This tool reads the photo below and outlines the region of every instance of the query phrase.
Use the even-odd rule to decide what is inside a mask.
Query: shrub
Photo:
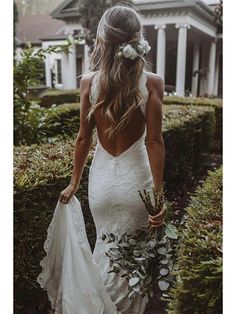
[[[166,182],[167,189],[175,189],[183,184],[190,178],[191,178],[195,171],[201,163],[203,159],[203,153],[211,151],[214,144],[214,139],[215,121],[214,110],[213,108],[204,106],[200,107],[196,106],[192,107],[186,106],[180,106],[168,105],[163,112],[163,133],[166,151],[164,179]]]
[[[33,103],[28,109],[27,118],[27,124],[30,125],[31,132],[27,133],[23,135],[24,141],[27,145],[45,143],[58,141],[74,135],[78,131],[79,127],[80,112],[78,103],[66,104],[57,106],[53,106],[49,108],[43,108],[38,105]],[[21,141],[16,144],[22,144],[22,137]]]
[[[49,107],[54,104],[58,105],[68,103],[79,103],[80,101],[80,94],[79,89],[74,89],[70,90],[49,90],[41,94],[40,99],[40,105],[44,107]]]
[[[41,142],[60,140],[63,138],[74,136],[78,132],[80,123],[80,107],[78,103],[72,103],[68,104],[60,105],[54,108],[44,109],[44,120],[40,127],[40,129],[44,132],[45,136],[41,138]]]
[[[181,240],[177,254],[178,257],[175,271],[176,277],[176,281],[171,291],[171,300],[168,305],[168,314],[178,314],[189,313],[200,314],[204,313],[209,314],[218,314],[222,313],[222,166],[214,171],[209,171],[207,179],[202,186],[197,188],[195,195],[192,196],[190,203],[186,210],[185,224],[181,232]]]
[[[42,292],[36,280],[37,275],[41,272],[41,267],[39,263],[44,256],[43,246],[47,232],[47,229],[52,218],[54,209],[60,192],[68,185],[72,167],[73,146],[72,141],[65,141],[60,144],[49,144],[26,146],[22,146],[15,149],[15,179],[14,212],[14,285],[15,313],[25,313],[25,307],[29,305],[33,299],[36,303],[39,296]],[[92,218],[89,212],[87,196],[87,184],[88,170],[91,159],[90,156],[84,171],[79,191],[77,193],[82,205],[89,240],[92,247],[94,246],[95,238],[95,230]]]
[[[31,105],[31,101],[29,99],[29,87],[38,85],[43,78],[43,74],[41,70],[43,62],[47,54],[56,53],[61,53],[64,51],[68,51],[69,44],[64,46],[57,46],[51,47],[44,49],[40,49],[35,53],[34,48],[29,45],[21,52],[20,59],[15,60],[14,65],[14,144],[17,145],[23,144],[27,144],[31,141],[29,139],[35,136],[35,131],[30,122],[28,116]]]
[[[215,112],[215,117],[216,123],[214,135],[214,145],[213,150],[214,152],[222,154],[222,145],[223,135],[222,124],[223,108],[223,104],[222,99],[216,98],[197,98],[185,97],[169,96],[165,96],[164,99],[163,103],[167,105],[171,104],[171,105],[175,104],[176,105],[206,106],[210,106],[214,108]]]
[[[223,102],[222,103],[222,99],[218,98],[214,98],[196,97],[197,98],[191,97],[187,97],[169,96],[164,96],[163,104],[175,104],[186,105],[211,106],[215,107],[216,106],[222,106]]]
[[[33,295],[37,299],[41,291],[36,279],[41,270],[39,263],[44,256],[43,247],[47,229],[52,217],[59,194],[69,182],[72,168],[73,143],[75,138],[49,144],[15,147],[15,163],[14,228],[15,279],[15,304],[19,313],[21,307],[32,302]],[[168,188],[177,187],[177,183],[182,183],[192,172],[201,156],[202,151],[210,149],[212,138],[212,129],[214,125],[214,112],[212,108],[202,107],[172,106],[164,106],[163,131],[167,151],[165,179]],[[93,249],[96,235],[92,217],[89,210],[87,191],[88,170],[93,154],[92,150],[85,168],[80,188],[77,194],[82,203],[82,208],[84,213],[87,232],[90,243]]]

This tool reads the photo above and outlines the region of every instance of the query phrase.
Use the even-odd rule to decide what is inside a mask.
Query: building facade
[[[145,35],[150,44],[152,49],[149,53],[149,69],[162,77],[165,83],[165,89],[167,93],[171,91],[179,96],[192,95],[193,97],[202,96],[222,96],[222,34],[218,32],[214,14],[213,7],[202,1],[192,0],[134,0],[135,7],[141,12]],[[83,29],[80,23],[80,15],[78,9],[78,0],[66,0],[50,14],[54,19],[63,21],[65,23],[63,29],[60,33],[54,35],[41,38],[43,47],[53,46],[59,44],[66,44],[66,39],[69,38],[72,44],[70,53],[61,55],[48,55],[45,62],[46,76],[46,85],[50,87],[54,86],[58,88],[67,89],[73,89],[79,87],[80,81],[80,76],[87,71],[89,53],[89,49],[83,40],[76,44],[76,39],[83,35]],[[219,1],[212,1],[213,5]],[[54,76],[55,82],[51,82]]]

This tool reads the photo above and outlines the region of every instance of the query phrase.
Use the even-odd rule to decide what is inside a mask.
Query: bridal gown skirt
[[[126,232],[131,232],[138,228],[148,225],[148,214],[140,197],[138,191],[151,188],[153,182],[145,144],[144,143],[145,134],[123,153],[117,157],[111,156],[102,146],[98,139],[94,157],[90,168],[89,179],[89,189],[88,189],[90,209],[96,226],[97,238],[93,254],[94,259],[99,268],[100,275],[112,300],[115,304],[120,313],[131,314],[143,314],[146,306],[147,299],[137,295],[134,299],[128,299],[128,284],[127,280],[113,273],[109,273],[109,260],[104,253],[110,246],[100,238],[106,233],[112,233],[120,235]]]
[[[90,247],[86,233],[82,210],[79,201],[74,195],[67,204],[57,203],[52,220],[48,228],[46,240],[44,244],[46,255],[40,263],[42,270],[37,279],[42,289],[46,290],[52,307],[56,314],[143,314],[147,303],[147,298],[136,295],[133,299],[128,299],[128,282],[118,274],[109,273],[109,261],[105,254],[111,245],[101,239],[102,235],[111,232],[120,236],[125,232],[130,232],[140,227],[148,226],[148,215],[137,191],[151,188],[152,182],[152,177],[143,136],[138,140],[132,146],[118,157],[114,157],[107,152],[98,141],[89,174],[89,203],[96,227],[97,237],[93,254]]]

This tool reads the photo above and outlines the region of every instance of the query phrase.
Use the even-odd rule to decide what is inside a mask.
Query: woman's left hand
[[[158,214],[153,216],[149,215],[149,223],[151,228],[157,228],[161,226],[164,222],[165,217],[166,213],[166,205],[164,204],[161,210]]]

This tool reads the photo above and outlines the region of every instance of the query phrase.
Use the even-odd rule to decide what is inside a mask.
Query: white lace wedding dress
[[[141,137],[124,152],[117,157],[113,156],[106,151],[98,140],[93,160],[90,168],[88,193],[91,212],[95,223],[97,236],[94,250],[92,254],[88,241],[85,229],[82,211],[78,200],[74,195],[68,204],[57,203],[53,218],[48,229],[47,239],[44,244],[44,248],[47,254],[41,262],[42,272],[37,279],[41,287],[46,290],[52,307],[56,314],[140,314],[144,313],[148,298],[138,295],[131,299],[128,298],[128,282],[123,278],[113,273],[109,273],[109,261],[105,254],[111,245],[101,239],[102,235],[111,232],[120,236],[125,232],[130,232],[140,227],[148,226],[148,214],[137,191],[145,189],[150,189],[153,183],[145,142],[146,130]],[[141,109],[144,115],[148,94],[146,83],[147,78],[145,72],[142,73],[139,88],[143,95],[143,101],[141,105]],[[94,104],[99,92],[99,75],[96,74],[93,79],[90,91],[90,103]]]

